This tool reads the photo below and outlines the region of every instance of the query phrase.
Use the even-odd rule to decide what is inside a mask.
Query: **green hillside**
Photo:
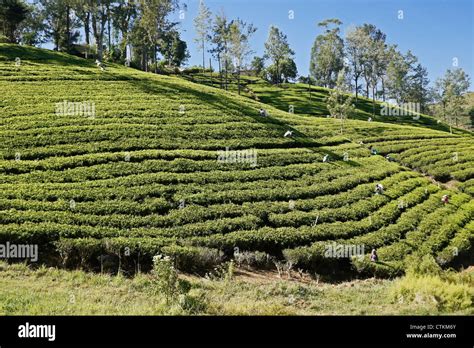
[[[292,106],[293,112],[297,114],[312,115],[322,117],[329,115],[329,112],[326,106],[326,98],[328,97],[330,89],[317,86],[299,83],[284,83],[280,85],[273,85],[258,77],[250,76],[242,76],[240,83],[242,87],[242,94],[264,103],[272,105],[277,108],[284,111],[290,111],[290,106]],[[444,131],[450,131],[449,125],[445,124],[430,116],[419,114],[419,119],[416,113],[413,115],[404,115],[397,116],[383,115],[382,111],[383,103],[378,101],[373,102],[371,98],[367,98],[359,94],[357,101],[353,101],[356,107],[355,113],[349,118],[366,121],[370,118],[375,121],[400,125],[407,125],[427,128]],[[225,86],[218,73],[185,73],[182,77],[190,81],[215,87],[220,87],[221,83]],[[227,87],[230,91],[237,92],[237,78],[234,76],[229,76]],[[454,134],[465,134],[468,132],[453,128]]]
[[[354,120],[362,120],[366,122],[348,122],[344,124],[343,134],[354,141],[361,142],[367,147],[372,146],[382,155],[388,155],[401,164],[428,175],[441,182],[455,181],[455,184],[462,183],[459,188],[464,191],[474,195],[474,138],[472,132],[452,127],[432,117],[421,114],[417,117],[409,116],[381,116],[382,103],[376,102],[374,107],[372,100],[359,96],[356,106],[356,111],[349,119]],[[284,84],[280,87],[272,85],[258,78],[245,76],[242,80],[242,94],[282,110],[305,116],[328,117],[329,113],[325,101],[329,90],[325,88],[298,84]],[[220,87],[220,82],[218,74],[212,75],[199,73],[183,77],[202,84]],[[236,78],[232,78],[228,86],[229,90],[237,92]],[[319,134],[320,128],[316,128],[316,133],[309,127],[302,129],[307,135]],[[390,125],[407,125],[422,129],[405,128],[393,127]],[[437,133],[428,132],[428,129],[442,131]],[[318,120],[315,124],[320,125],[323,120]],[[376,122],[367,122],[369,118]],[[382,126],[379,122],[386,123]]]
[[[340,121],[301,113],[292,114],[243,96],[173,77],[154,75],[112,64],[102,71],[92,62],[50,51],[0,44],[0,217],[0,242],[38,243],[43,259],[52,264],[100,270],[99,256],[104,254],[119,258],[119,267],[130,272],[150,266],[153,255],[163,253],[174,257],[178,268],[191,272],[201,272],[244,252],[265,252],[280,262],[322,273],[331,273],[334,269],[365,275],[387,276],[403,273],[407,256],[413,254],[431,254],[445,267],[472,257],[474,223],[472,135],[401,124],[347,120],[342,133]],[[363,260],[325,257],[325,248],[334,242],[343,245],[363,245],[365,255]],[[442,179],[462,181],[462,191],[434,183],[420,173],[369,152],[370,143],[383,154],[392,153],[399,162]],[[219,160],[220,151],[247,150],[245,159]],[[96,112],[64,112],[64,102],[92,106]],[[367,254],[377,247],[380,263],[369,262]],[[383,183],[384,194],[374,194],[375,183]],[[271,116],[262,118],[257,111],[264,106]],[[449,193],[450,204],[443,204],[440,197]],[[287,131],[293,131],[293,137],[283,137]],[[322,162],[327,154],[330,162]]]

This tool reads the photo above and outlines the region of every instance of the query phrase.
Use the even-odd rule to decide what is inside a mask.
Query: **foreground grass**
[[[394,280],[382,280],[376,279],[358,280],[336,284],[321,283],[314,280],[295,280],[281,279],[272,273],[258,274],[238,271],[232,279],[222,280],[213,280],[182,275],[180,277],[187,280],[191,286],[185,305],[179,301],[173,304],[167,304],[161,293],[157,294],[152,275],[142,274],[130,279],[125,277],[85,273],[81,271],[68,271],[44,267],[34,270],[22,264],[10,265],[0,262],[0,315],[187,315],[191,314],[206,315],[351,315],[442,314],[464,314],[473,313],[472,305],[466,303],[463,309],[451,308],[444,310],[430,296],[416,296],[412,299],[404,300],[396,294],[402,285],[405,292],[409,292],[405,278]],[[426,280],[423,280],[424,291],[423,295],[427,295]]]

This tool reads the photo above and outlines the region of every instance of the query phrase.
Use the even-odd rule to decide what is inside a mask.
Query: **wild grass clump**
[[[442,312],[465,311],[469,313],[474,313],[473,302],[474,304],[474,275],[467,273],[458,273],[451,271],[443,271],[432,256],[426,255],[421,258],[414,256],[410,259],[406,276],[397,280],[394,284],[391,295],[393,300],[401,302],[407,302],[417,304],[426,304],[433,307]]]
[[[188,314],[203,312],[207,306],[207,302],[205,294],[201,289],[192,289],[191,283],[188,281],[179,277],[178,273],[174,265],[173,259],[168,256],[156,255],[153,259],[153,268],[151,284],[152,291],[155,296],[164,296],[167,306],[177,308],[179,312],[183,311]]]

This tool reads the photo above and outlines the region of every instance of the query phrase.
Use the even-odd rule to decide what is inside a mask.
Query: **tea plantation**
[[[474,239],[474,144],[472,134],[459,130],[450,130],[424,116],[419,123],[368,122],[362,118],[345,121],[343,132],[339,120],[317,117],[308,112],[290,114],[278,104],[278,94],[266,100],[267,106],[250,98],[175,77],[151,74],[112,64],[102,72],[93,62],[51,51],[0,44],[0,243],[34,243],[39,245],[42,261],[51,264],[99,270],[101,255],[118,258],[120,267],[129,271],[149,267],[153,256],[160,253],[174,257],[180,270],[199,273],[237,255],[271,255],[276,262],[323,273],[342,271],[367,275],[391,276],[403,273],[408,255],[433,255],[442,266],[449,266],[471,258]],[[365,258],[327,258],[327,245],[363,245]],[[60,105],[93,105],[92,112],[65,112]],[[235,156],[225,161],[219,160],[219,154],[233,152],[256,153],[255,158]],[[379,262],[370,262],[368,255],[374,247],[378,250]],[[374,194],[377,182],[385,187],[383,194]],[[270,115],[261,117],[258,110],[264,106]],[[454,180],[459,187],[435,182]],[[451,197],[447,205],[440,200],[445,193]],[[370,154],[369,144],[379,150],[377,155]],[[384,154],[391,154],[395,161],[387,161]],[[293,136],[283,136],[289,130]]]
[[[357,120],[370,120],[397,125],[407,125],[423,129],[417,131],[413,129],[385,127],[379,123],[373,124],[368,122],[360,123],[351,122],[349,127],[343,130],[345,135],[374,148],[381,155],[388,155],[393,159],[406,166],[428,175],[441,182],[456,181],[460,189],[473,195],[474,191],[473,137],[471,132],[453,127],[424,114],[412,113],[408,110],[403,110],[392,107],[390,111],[396,110],[400,115],[387,115],[388,104],[384,104],[377,101],[373,104],[372,100],[360,95],[355,102],[356,110],[350,118]],[[299,83],[295,84],[286,83],[279,87],[272,85],[261,79],[254,77],[244,77],[241,83],[245,86],[242,90],[242,94],[282,110],[302,115],[311,115],[326,118],[329,113],[325,101],[328,96],[329,89]],[[221,82],[217,74],[201,73],[185,75],[186,79],[200,83],[215,86],[219,86]],[[228,90],[237,91],[236,78],[231,78],[228,84]],[[426,128],[442,131],[443,133],[427,133]],[[307,126],[304,130],[308,135],[315,131]],[[316,125],[316,133],[321,130]]]

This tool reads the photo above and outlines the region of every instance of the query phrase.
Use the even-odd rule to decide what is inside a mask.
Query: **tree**
[[[54,44],[54,49],[60,51],[72,52],[72,45],[79,39],[79,31],[74,31],[80,27],[77,19],[73,14],[74,0],[40,0],[39,3],[41,7],[42,14],[44,15],[46,28],[46,36],[52,40]]]
[[[25,2],[21,0],[0,0],[0,29],[2,34],[6,36],[11,43],[16,43],[18,38],[17,34],[17,30],[19,26],[23,21],[27,19],[29,11],[29,8]]]
[[[25,20],[19,24],[18,29],[19,35],[19,39],[20,43],[25,45],[34,46],[47,42],[45,34],[46,27],[44,23],[45,18],[43,14],[38,7],[30,4],[28,7],[29,8],[27,16]]]
[[[138,7],[139,15],[135,23],[132,35],[135,43],[139,48],[136,52],[141,54],[141,65],[143,70],[148,71],[148,65],[149,57],[151,54],[151,61],[154,65],[156,70],[157,55],[159,46],[167,32],[173,29],[177,23],[170,22],[167,16],[179,8],[179,4],[178,0],[138,0]]]
[[[288,58],[284,60],[283,61],[281,65],[281,78],[284,82],[288,83],[290,80],[294,80],[298,77],[298,72],[296,64],[294,60],[292,59]]]
[[[268,66],[265,70],[265,76],[266,80],[274,84],[281,82],[286,82],[296,79],[298,73],[297,69],[296,64],[293,59],[288,58],[280,61],[280,67],[278,70],[275,64]]]
[[[311,51],[310,66],[310,74],[320,85],[331,88],[334,87],[339,71],[344,67],[344,46],[343,41],[339,34],[340,31],[339,26],[343,23],[338,19],[327,19],[317,24],[321,27],[325,29],[324,33],[317,36],[314,43]]]
[[[265,59],[262,57],[254,56],[254,57],[251,63],[251,68],[255,73],[256,76],[260,76],[263,71],[265,67]]]
[[[129,43],[130,39],[130,33],[132,30],[133,22],[137,15],[137,9],[136,2],[132,0],[119,0],[116,6],[112,9],[113,23],[115,27],[120,33],[121,37],[119,45],[120,49],[120,59],[124,62],[127,58],[127,47]]]
[[[346,73],[343,68],[338,74],[336,82],[335,88],[329,91],[329,96],[326,98],[327,108],[333,118],[341,120],[341,134],[343,131],[344,120],[350,116],[354,112],[355,108],[353,104],[353,97],[350,93],[350,89],[346,82]]]
[[[356,101],[358,97],[359,87],[359,80],[363,72],[363,61],[365,54],[364,50],[366,47],[365,43],[366,37],[365,33],[360,26],[348,32],[346,36],[346,52],[349,63],[350,70],[352,74],[352,78],[355,85]]]
[[[464,110],[466,102],[463,94],[459,95],[455,92],[456,87],[453,85],[448,85],[445,94],[446,103],[445,104],[445,112],[448,116],[449,123],[452,124],[454,119],[455,126],[458,126],[458,121]]]
[[[187,45],[185,41],[181,40],[179,32],[174,29],[165,35],[163,42],[161,45],[161,52],[167,61],[169,66],[174,66],[179,67],[190,57],[187,49]]]
[[[463,107],[466,103],[465,95],[469,88],[469,77],[462,68],[452,69],[448,69],[443,77],[436,80],[435,85],[432,91],[433,97],[438,106],[435,111],[436,115],[450,121],[454,118],[457,126],[458,117],[462,112]]]
[[[428,86],[429,82],[427,69],[418,63],[412,70],[411,82],[408,89],[407,97],[408,101],[419,103],[421,112],[424,113],[426,112],[428,102],[430,101],[430,92]]]
[[[281,83],[281,79],[280,66],[283,60],[287,59],[291,59],[294,53],[290,48],[287,39],[286,35],[281,32],[277,27],[271,25],[267,41],[265,43],[265,58],[270,59],[275,66],[277,79],[275,83],[277,84]]]
[[[253,52],[250,47],[249,43],[249,39],[257,29],[251,24],[249,24],[239,19],[233,20],[230,24],[229,32],[229,36],[230,48],[229,46],[230,53],[234,60],[234,65],[237,73],[238,83],[237,81],[238,89],[238,95],[241,91],[240,80],[240,73],[241,69],[245,62],[248,56]]]
[[[219,66],[219,72],[221,83],[221,88],[225,88],[227,91],[227,81],[228,67],[230,66],[229,47],[229,39],[230,25],[228,20],[224,12],[220,12],[222,13],[216,14],[214,22],[211,31],[211,33],[208,38],[214,46],[209,52],[217,59]],[[225,82],[222,81],[225,76]],[[224,76],[223,71],[226,71]]]
[[[90,1],[74,0],[72,6],[73,6],[73,10],[78,19],[83,23],[84,30],[86,43],[85,56],[87,59],[91,43],[90,37],[91,33],[91,8]]]
[[[377,90],[378,81],[381,80],[381,76],[384,76],[386,70],[386,66],[385,59],[386,55],[385,46],[383,42],[379,41],[371,41],[371,46],[369,56],[370,58],[365,61],[366,65],[367,88],[371,87],[372,93],[372,112],[375,117],[375,101]]]
[[[410,102],[418,103],[422,112],[426,110],[426,105],[430,99],[428,87],[429,81],[427,77],[427,70],[422,65],[418,63],[418,58],[409,51],[404,55],[397,51],[395,46],[391,46],[388,51],[390,58],[386,71],[386,81],[387,93],[389,97],[395,99],[398,105],[403,103]]]
[[[363,74],[365,82],[366,92],[366,97],[369,98],[369,89],[372,87],[373,101],[376,99],[374,95],[376,91],[378,81],[384,73],[384,67],[386,67],[385,61],[386,57],[385,51],[386,47],[385,43],[386,35],[382,31],[371,24],[365,24],[360,27],[364,34],[365,32],[365,37],[362,43],[364,47],[363,50],[364,53],[362,61],[363,70]]]
[[[387,88],[389,97],[396,100],[396,101],[399,106],[405,99],[406,89],[406,83],[407,77],[409,70],[409,65],[406,60],[404,56],[394,47],[390,47],[389,50],[391,59],[387,67]]]
[[[212,26],[211,16],[211,12],[207,6],[205,5],[203,0],[200,0],[198,14],[194,20],[194,24],[196,31],[197,36],[194,41],[198,43],[199,50],[202,51],[203,64],[202,66],[204,71],[205,68],[205,46],[206,40],[209,36],[209,32]]]
[[[97,51],[97,59],[102,62],[103,56],[103,40],[105,28],[105,25],[107,21],[107,7],[110,0],[89,0],[89,7],[91,14],[91,22],[92,30],[96,45]]]

